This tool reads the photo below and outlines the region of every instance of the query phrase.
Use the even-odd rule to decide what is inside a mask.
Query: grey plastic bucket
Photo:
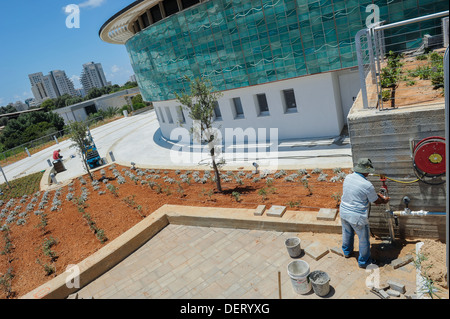
[[[288,264],[287,269],[288,274],[291,280],[292,285],[295,292],[299,294],[308,294],[311,290],[311,283],[309,277],[310,269],[309,265],[305,261],[299,260],[295,260]]]
[[[325,296],[329,293],[330,289],[330,284],[329,286],[330,279],[327,273],[319,270],[318,270],[311,272],[309,276],[310,282],[311,280],[312,287],[316,295],[321,296]]]
[[[301,240],[297,237],[293,237],[285,240],[285,244],[288,252],[290,256],[294,258],[300,256],[301,252]]]

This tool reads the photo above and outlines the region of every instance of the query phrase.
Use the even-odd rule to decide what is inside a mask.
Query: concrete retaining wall
[[[359,96],[348,116],[349,133],[352,147],[353,163],[363,156],[372,160],[377,173],[381,173],[398,180],[404,181],[418,179],[414,173],[413,162],[411,155],[410,139],[417,141],[430,136],[445,136],[445,127],[444,104],[434,104],[387,110],[380,112],[374,109],[362,110]],[[404,210],[402,198],[407,195],[411,200],[409,208],[413,210],[420,210],[445,212],[446,206],[445,183],[438,186],[429,185],[422,182],[403,184],[388,180],[387,184],[391,200],[390,204],[392,210]],[[445,238],[445,216],[408,217],[400,216],[399,221],[399,226],[395,227],[396,235],[403,237]],[[374,233],[381,235],[388,234],[387,221],[385,217],[385,205],[376,206],[372,205],[370,218],[371,228]],[[382,184],[377,177],[369,177],[378,192]]]

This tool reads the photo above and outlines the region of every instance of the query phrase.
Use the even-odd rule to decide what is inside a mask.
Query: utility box
[[[62,161],[55,161],[54,160],[53,165],[55,169],[55,172],[58,173],[62,172],[66,170],[64,165]]]

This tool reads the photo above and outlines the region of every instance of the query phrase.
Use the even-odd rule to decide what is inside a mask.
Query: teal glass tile
[[[189,89],[183,75],[193,77],[203,75],[209,77],[213,84],[218,90],[229,89],[279,80],[356,66],[356,54],[354,44],[355,33],[365,27],[365,20],[368,14],[365,10],[370,3],[379,4],[381,16],[388,23],[448,9],[448,2],[440,0],[374,0],[214,0],[210,0],[166,18],[140,32],[130,39],[126,44],[133,68],[140,83],[141,91],[146,100],[165,100],[174,98],[174,92]],[[397,35],[393,32],[385,32],[387,46],[394,41],[404,41],[404,48],[415,48],[421,40],[425,31],[420,32],[411,26],[406,34]],[[435,32],[439,25],[439,21],[431,21],[421,25],[422,28],[429,28],[428,32]]]

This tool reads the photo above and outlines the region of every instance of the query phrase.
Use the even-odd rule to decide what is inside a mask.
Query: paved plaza
[[[135,252],[106,273],[80,290],[77,298],[114,299],[136,298],[153,299],[163,298],[212,299],[218,298],[229,299],[279,299],[278,271],[281,275],[281,299],[319,299],[323,298],[346,299],[354,298],[363,299],[379,299],[366,288],[366,279],[373,275],[372,271],[357,268],[355,258],[346,259],[334,253],[330,252],[317,261],[304,253],[299,257],[310,265],[310,271],[319,270],[325,271],[331,277],[329,294],[324,297],[317,296],[313,291],[305,295],[295,294],[287,272],[287,265],[295,259],[290,257],[284,243],[286,238],[297,236],[302,240],[302,248],[316,241],[339,242],[340,234],[288,233],[284,232],[189,226],[170,224]],[[406,286],[407,292],[412,293],[415,289],[415,270],[412,264],[395,270],[395,278]],[[380,272],[382,281],[388,279],[393,270],[388,270],[389,266],[384,266]]]

